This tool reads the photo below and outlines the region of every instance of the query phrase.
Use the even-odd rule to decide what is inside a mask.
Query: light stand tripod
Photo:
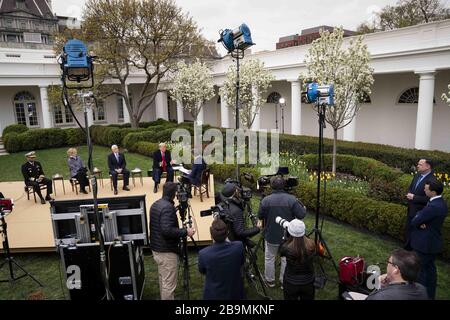
[[[240,126],[240,97],[239,99],[240,91],[240,60],[244,58],[245,54],[244,50],[236,49],[235,51],[231,52],[231,56],[236,60],[237,67],[236,68],[237,73],[236,82],[236,94],[235,111],[236,117],[235,115],[236,125],[236,130],[239,130]],[[239,156],[240,152],[241,151],[237,150],[236,169],[236,175],[237,181],[241,182],[240,177],[240,173]],[[236,148],[239,148],[238,144]]]
[[[3,239],[2,243],[4,252],[5,260],[1,263],[0,268],[1,269],[6,265],[8,265],[9,271],[9,279],[4,280],[0,280],[0,283],[11,282],[21,279],[28,276],[34,281],[41,287],[44,287],[43,284],[32,275],[23,267],[18,263],[17,263],[11,255],[10,250],[7,231],[7,224],[5,218],[5,214],[2,207],[0,205],[0,216],[1,228],[0,233],[2,233]],[[25,273],[23,275],[17,276],[14,273],[13,265]]]
[[[190,271],[188,251],[187,236],[186,237],[182,237],[180,254],[183,262],[183,291],[186,298],[188,301],[190,298]],[[192,210],[191,206],[188,204],[187,205],[181,204],[176,208],[179,212],[180,216],[183,226],[186,227],[192,228],[192,223],[193,223],[191,214]],[[196,249],[197,245],[192,235],[190,238]]]
[[[96,103],[95,98],[92,93],[84,93],[83,90],[79,90],[78,94],[81,98],[84,111],[85,129],[86,134],[87,138],[88,155],[88,166],[90,173],[92,187],[94,212],[95,217],[94,221],[97,234],[97,241],[99,241],[100,261],[102,281],[105,288],[105,294],[108,301],[113,299],[109,286],[109,278],[107,265],[106,261],[106,257],[105,242],[102,230],[102,222],[100,218],[100,214],[98,208],[98,189],[97,178],[94,173],[94,169],[92,156],[93,152],[93,147],[90,132],[88,117],[88,108],[85,101],[86,97],[92,97]]]
[[[322,244],[326,252],[323,255],[323,257],[329,259],[332,263],[336,271],[336,272],[340,272],[332,256],[328,246],[324,238],[323,237],[321,229],[319,227],[320,211],[321,207],[320,203],[321,193],[321,181],[323,162],[323,154],[325,120],[326,104],[320,103],[318,98],[316,104],[318,110],[319,118],[319,137],[318,160],[318,179],[317,184],[316,207],[315,224],[314,228],[308,236],[314,233],[314,239],[317,250]],[[322,264],[320,264],[321,269],[324,275],[327,276],[323,268]]]

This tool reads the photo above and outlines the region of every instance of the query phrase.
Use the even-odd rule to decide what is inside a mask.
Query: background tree
[[[196,121],[204,103],[209,100],[215,95],[212,75],[210,70],[206,64],[198,60],[191,64],[187,64],[184,62],[178,62],[178,70],[173,79],[173,88],[170,92],[172,99],[181,102],[184,110],[188,111]]]
[[[449,90],[448,94],[444,93],[443,93],[441,97],[444,102],[450,106],[450,83],[448,86],[448,90]]]
[[[439,20],[450,19],[450,9],[447,4],[447,1],[437,0],[400,0],[393,6],[385,6],[380,12],[376,14],[377,18],[375,23],[363,23],[358,27],[357,31],[361,33],[369,33],[377,30],[391,30]]]
[[[307,73],[304,77],[313,79],[322,85],[333,84],[335,93],[335,104],[326,108],[326,115],[325,119],[332,127],[334,131],[333,158],[333,174],[336,170],[337,135],[339,130],[350,124],[359,111],[364,95],[371,93],[371,86],[374,82],[373,75],[373,69],[369,66],[370,56],[366,46],[363,42],[363,37],[361,36],[356,39],[350,39],[349,43],[346,49],[343,48],[343,36],[344,32],[342,28],[335,28],[333,33],[320,31],[321,37],[314,41],[307,54],[305,61],[307,68]]]
[[[241,125],[246,128],[251,128],[252,125],[261,107],[265,102],[265,94],[270,87],[272,81],[276,79],[269,71],[264,69],[264,63],[258,60],[247,60],[241,65],[240,72],[240,113],[239,113]],[[221,95],[226,97],[226,103],[229,108],[232,108],[234,116],[236,111],[236,81],[237,75],[235,66],[230,66],[227,73],[223,88],[220,89]]]
[[[177,6],[173,0],[88,0],[83,11],[83,28],[79,35],[80,39],[90,44],[90,48],[96,57],[96,68],[103,67],[102,74],[106,80],[112,80],[120,84],[110,87],[109,95],[118,95],[122,97],[129,112],[132,127],[137,127],[142,115],[153,103],[157,93],[162,91],[161,83],[165,77],[176,70],[177,62],[182,58],[195,56],[204,53],[205,42],[201,37],[194,21]],[[145,77],[145,82],[131,105],[127,84],[131,73],[139,74]]]

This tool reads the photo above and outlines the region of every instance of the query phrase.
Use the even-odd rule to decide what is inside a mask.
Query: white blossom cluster
[[[450,83],[448,86],[449,91],[448,94],[444,93],[442,94],[441,98],[444,102],[450,106]]]
[[[358,112],[365,95],[371,95],[371,86],[374,82],[373,75],[373,69],[369,66],[370,56],[367,46],[363,42],[363,37],[361,36],[356,39],[351,39],[347,47],[343,49],[343,38],[344,32],[342,28],[337,28],[331,33],[327,31],[321,31],[321,37],[314,42],[309,50],[305,60],[307,67],[307,74],[300,77],[304,80],[311,79],[316,81],[321,85],[333,84],[335,93],[335,105],[327,107],[326,120],[336,131],[346,126],[351,122]]]
[[[198,60],[191,64],[187,64],[184,62],[178,62],[178,70],[173,79],[173,89],[170,90],[170,94],[173,99],[182,103],[183,109],[189,112],[195,120],[196,120],[205,102],[214,97],[215,93],[214,91],[213,80],[210,70],[207,65]]]
[[[252,125],[261,107],[265,101],[264,97],[266,92],[270,87],[275,78],[269,71],[264,69],[264,63],[256,59],[246,61],[241,65],[240,72],[240,91],[239,95],[240,109],[240,113],[239,113],[241,125],[246,128],[251,128]],[[235,114],[236,100],[236,86],[237,74],[235,66],[230,66],[223,86],[220,90],[221,98],[225,97],[227,106],[233,110],[233,114]]]

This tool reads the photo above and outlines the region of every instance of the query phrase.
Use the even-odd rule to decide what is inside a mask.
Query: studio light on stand
[[[237,73],[236,84],[236,103],[235,107],[236,119],[236,131],[240,128],[240,118],[239,114],[240,108],[240,102],[239,98],[240,92],[240,60],[244,58],[245,54],[245,50],[256,44],[252,40],[251,32],[248,26],[244,23],[237,28],[233,30],[229,29],[221,30],[220,33],[220,38],[218,42],[223,44],[228,53],[236,60],[237,67],[236,68]],[[236,168],[236,176],[238,181],[240,181],[240,172],[238,160],[237,159]],[[239,153],[236,158],[239,159]]]
[[[322,256],[330,259],[337,272],[338,269],[332,256],[328,246],[325,241],[322,235],[321,228],[319,228],[320,211],[321,185],[321,180],[324,163],[324,133],[326,113],[326,108],[334,105],[334,85],[319,85],[317,82],[307,83],[307,90],[306,94],[307,102],[316,104],[319,118],[319,132],[318,155],[318,179],[317,184],[316,207],[315,227],[311,234],[314,233],[315,237],[314,237],[316,246],[321,252],[322,246],[324,251]],[[323,274],[325,273],[322,267]]]
[[[102,225],[103,222],[99,212],[98,203],[98,191],[97,178],[94,173],[94,169],[92,157],[93,153],[93,147],[90,132],[88,116],[88,104],[92,105],[94,103],[88,103],[91,99],[96,105],[96,99],[93,93],[87,90],[94,87],[94,66],[93,62],[95,57],[88,54],[88,48],[81,40],[73,39],[67,42],[59,59],[62,75],[61,80],[63,85],[62,96],[62,102],[69,109],[80,128],[83,130],[87,137],[88,157],[88,166],[90,174],[93,194],[93,206],[95,218],[94,221],[98,242],[99,240],[101,274],[107,300],[112,300],[113,298],[109,288],[109,276],[106,261],[105,240]],[[74,113],[70,101],[68,91],[70,89],[77,89],[76,96],[81,100],[84,112],[85,126],[81,125]]]

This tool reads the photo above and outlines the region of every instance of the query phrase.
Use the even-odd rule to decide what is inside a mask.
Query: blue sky
[[[303,29],[321,25],[342,26],[347,29],[354,29],[362,22],[372,18],[373,13],[385,6],[395,4],[397,0],[323,0],[319,1],[293,0],[227,0],[223,1],[213,0],[176,0],[175,2],[194,18],[205,37],[210,40],[217,40],[219,30],[228,28],[232,29],[244,22],[248,24],[252,32],[253,40],[256,44],[253,51],[274,50],[279,37],[299,33]],[[58,15],[71,16],[81,16],[84,0],[53,0],[53,9]]]

